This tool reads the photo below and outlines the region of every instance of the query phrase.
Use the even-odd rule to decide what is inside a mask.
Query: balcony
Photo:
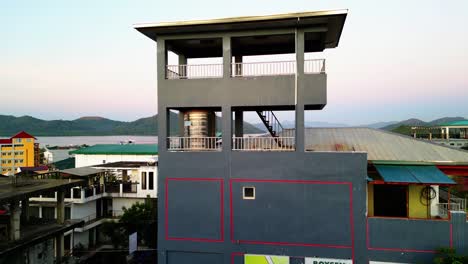
[[[159,87],[160,93],[164,94],[164,103],[173,107],[216,106],[223,101],[236,106],[293,106],[296,102],[296,98],[300,97],[304,104],[306,109],[321,109],[327,103],[327,80],[325,60],[321,59],[304,61],[304,74],[297,84],[296,80],[297,62],[293,60],[287,61],[245,62],[240,63],[236,62],[231,63],[230,76],[223,76],[223,64],[173,65],[166,66],[166,77]],[[186,95],[181,98],[181,94]]]

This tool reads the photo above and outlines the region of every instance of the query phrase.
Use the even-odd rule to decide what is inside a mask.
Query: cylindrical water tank
[[[211,116],[215,114],[211,111],[203,110],[192,110],[184,112],[184,137],[190,137],[189,142],[190,148],[195,149],[201,149],[209,147],[211,144],[209,136],[210,136],[210,122]]]

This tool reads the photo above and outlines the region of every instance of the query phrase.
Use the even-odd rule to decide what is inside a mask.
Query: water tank
[[[207,137],[213,137],[214,131],[213,123],[215,116],[214,112],[205,110],[191,110],[184,113],[184,137],[190,137],[189,142],[190,148],[197,149],[209,148],[212,144],[211,140],[215,140]]]

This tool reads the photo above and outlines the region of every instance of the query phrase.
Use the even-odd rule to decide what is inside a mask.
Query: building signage
[[[317,258],[313,257],[315,258],[305,258],[305,264],[351,264],[353,263],[351,259],[337,259],[321,258]]]

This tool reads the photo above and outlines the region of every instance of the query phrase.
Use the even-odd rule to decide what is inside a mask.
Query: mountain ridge
[[[35,136],[98,136],[121,135],[157,135],[158,126],[157,115],[141,118],[131,122],[119,121],[113,120],[98,116],[86,116],[71,120],[43,120],[28,115],[16,117],[12,115],[0,115],[0,136],[4,137],[8,137],[15,134],[19,131],[26,131]],[[177,114],[171,112],[170,117],[170,131],[176,133],[178,129],[177,123]],[[244,128],[247,133],[264,133],[264,131],[255,127],[249,123],[244,122]],[[221,122],[217,122],[219,131]]]

